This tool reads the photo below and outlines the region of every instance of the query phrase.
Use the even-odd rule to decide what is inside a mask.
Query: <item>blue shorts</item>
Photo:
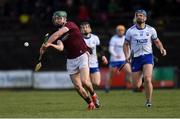
[[[153,59],[153,55],[151,54],[146,54],[144,55],[143,55],[136,57],[132,59],[131,68],[132,66],[132,72],[142,71],[143,67],[143,65],[148,64],[154,64]]]
[[[100,72],[99,67],[93,67],[95,68],[90,68],[90,73],[92,73],[99,72],[99,70]]]
[[[126,62],[124,61],[110,61],[109,66],[114,68],[118,68]]]

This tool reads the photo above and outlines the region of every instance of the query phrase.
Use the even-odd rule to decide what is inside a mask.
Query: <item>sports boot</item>
[[[88,104],[88,110],[92,110],[96,108],[93,102],[92,102]]]
[[[94,103],[96,108],[99,108],[100,106],[100,102],[98,96],[97,97],[96,92],[92,97],[92,99]]]

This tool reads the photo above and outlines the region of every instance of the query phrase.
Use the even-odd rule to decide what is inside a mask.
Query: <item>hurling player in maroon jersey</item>
[[[62,52],[65,48],[67,52],[67,65],[66,63],[67,69],[69,74],[73,84],[74,84],[75,88],[80,95],[88,104],[88,109],[90,109],[99,108],[100,104],[97,95],[94,90],[90,80],[89,77],[89,64],[88,66],[89,55],[88,48],[83,39],[83,37],[78,27],[74,22],[68,21],[67,20],[67,13],[64,11],[56,11],[53,15],[53,24],[59,27],[59,29],[51,35],[46,43],[41,46],[40,50],[40,54],[44,53],[48,47],[52,47]],[[58,40],[58,44],[53,44],[53,42],[60,38],[62,40]],[[89,96],[87,91],[85,90],[87,89],[91,95],[91,97]]]

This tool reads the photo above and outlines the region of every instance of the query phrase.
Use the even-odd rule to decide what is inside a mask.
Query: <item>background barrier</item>
[[[0,71],[0,88],[25,88],[44,89],[71,89],[74,87],[68,74],[66,71],[56,71],[38,72],[34,72],[30,70],[13,70],[11,71]],[[154,88],[179,88],[178,74],[176,72],[176,68],[174,67],[160,67],[158,68],[154,68],[153,76],[153,80],[152,80]],[[119,73],[117,72],[112,79],[112,88],[131,88],[131,84],[130,86],[127,80],[126,82],[126,75],[124,71],[123,71]],[[100,87],[104,89],[105,82],[108,78],[109,74],[109,72],[108,68],[102,68],[101,71],[101,82]]]
[[[34,77],[33,88],[38,89],[68,89],[73,88],[73,85],[69,76],[67,72],[63,71],[65,72],[46,72],[34,73]]]

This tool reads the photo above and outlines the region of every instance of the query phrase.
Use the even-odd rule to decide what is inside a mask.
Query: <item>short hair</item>
[[[80,26],[89,25],[90,27],[90,23],[88,22],[82,22]]]
[[[116,30],[120,30],[121,29],[125,30],[125,26],[123,25],[118,25],[116,28]]]

